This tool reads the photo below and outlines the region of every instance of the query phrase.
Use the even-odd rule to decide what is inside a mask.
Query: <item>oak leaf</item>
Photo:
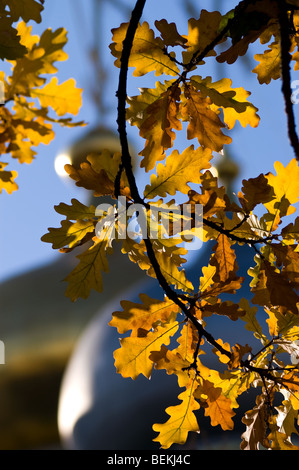
[[[144,167],[146,171],[153,169],[157,161],[165,159],[165,151],[173,146],[173,142],[176,136],[174,130],[182,130],[182,125],[178,117],[180,101],[180,88],[172,81],[168,81],[163,84],[159,82],[156,83],[156,89],[143,88],[140,95],[128,98],[128,101],[130,105],[127,111],[127,118],[132,125],[138,125],[140,136],[146,139],[146,143],[144,149],[138,154],[144,157],[141,163],[141,167]]]
[[[241,191],[238,193],[238,197],[241,204],[244,210],[248,213],[253,210],[255,206],[261,203],[268,203],[274,198],[274,194],[273,187],[268,183],[268,179],[262,174],[257,177],[242,181],[243,186]]]
[[[66,247],[71,248],[77,245],[79,241],[83,239],[88,233],[94,233],[94,229],[95,225],[94,221],[90,220],[79,220],[74,223],[68,220],[62,220],[60,228],[48,228],[49,232],[40,239],[45,242],[52,243],[52,248],[57,249]]]
[[[106,195],[114,196],[115,186],[114,182],[118,172],[121,156],[117,151],[114,155],[108,150],[104,150],[97,154],[90,154],[85,162],[81,163],[79,168],[69,164],[65,165],[65,170],[71,178],[75,180],[77,186],[93,191],[95,197]],[[125,196],[129,195],[128,183],[125,175],[122,175],[120,183],[120,194]]]
[[[232,419],[235,413],[232,409],[232,403],[230,399],[224,396],[220,387],[215,387],[213,383],[208,380],[203,380],[202,385],[198,388],[196,392],[196,397],[200,393],[208,397],[205,401],[205,416],[209,416],[211,420],[211,425],[214,426],[220,425],[223,430],[232,430],[234,427],[234,423]]]
[[[0,59],[14,60],[21,57],[25,55],[27,51],[26,47],[21,44],[20,38],[16,29],[12,25],[13,21],[8,17],[0,17]]]
[[[13,170],[11,171],[4,170],[4,169],[7,165],[7,163],[0,162],[0,195],[3,189],[9,194],[10,194],[18,189],[18,187],[14,180],[17,176],[17,172]]]
[[[42,88],[38,90],[31,90],[31,96],[39,99],[41,106],[46,107],[50,106],[56,112],[58,116],[62,116],[68,113],[75,115],[77,115],[82,104],[81,99],[81,89],[76,88],[74,79],[70,79],[63,83],[58,86],[58,81],[57,77],[53,77],[51,81]]]
[[[187,64],[197,55],[203,51],[217,36],[219,32],[219,28],[221,19],[221,15],[219,11],[209,12],[206,10],[202,9],[199,19],[192,18],[188,20],[188,35],[182,36],[188,41],[184,44],[188,49],[182,53],[184,63]],[[211,51],[206,55],[209,56],[216,55],[215,51]]]
[[[199,184],[201,180],[201,171],[210,168],[211,166],[209,162],[212,157],[211,151],[200,147],[195,150],[193,145],[183,151],[181,155],[176,149],[167,158],[165,164],[158,164],[156,169],[157,175],[153,174],[151,175],[150,184],[147,185],[144,191],[144,197],[151,200],[157,196],[166,197],[167,194],[174,196],[178,190],[185,195],[190,189],[188,183],[193,182],[191,183]]]
[[[247,343],[245,346],[239,345],[241,344],[236,343],[236,345],[232,347],[231,359],[230,360],[227,366],[231,369],[239,368],[241,366],[242,360],[244,355],[249,353],[253,350],[252,349]]]
[[[238,268],[235,251],[231,247],[232,243],[226,235],[220,234],[217,239],[217,242],[213,249],[214,253],[210,260],[210,264],[216,267],[216,272],[213,279],[216,281],[224,282],[228,280],[231,276],[231,274],[237,272]]]
[[[156,20],[155,23],[156,28],[160,31],[163,42],[165,46],[169,46],[173,47],[179,45],[186,48],[185,44],[188,40],[182,36],[178,33],[177,28],[175,23],[169,23],[164,19],[161,20]]]
[[[44,0],[23,0],[21,3],[17,0],[6,0],[3,4],[9,4],[9,12],[10,16],[14,22],[19,20],[20,16],[26,23],[32,20],[38,23],[42,22],[41,21],[41,13],[43,9]],[[4,6],[1,5],[1,10]]]
[[[77,255],[79,262],[78,264],[64,280],[68,282],[68,286],[65,293],[73,302],[80,297],[84,299],[88,297],[92,289],[98,292],[101,292],[103,287],[102,276],[102,272],[108,272],[109,268],[107,259],[107,255],[113,252],[112,248],[108,246],[109,236],[109,229],[107,229],[107,238],[102,240],[94,239],[94,245],[81,254]]]
[[[228,128],[232,129],[235,125],[237,119],[244,128],[248,125],[252,127],[257,127],[259,123],[259,117],[257,114],[258,109],[246,100],[250,95],[250,93],[241,87],[239,88],[231,88],[232,82],[230,79],[226,78],[213,82],[211,77],[207,77],[203,79],[199,76],[191,76],[191,82],[202,94],[204,98],[209,97],[213,104],[210,109],[217,111],[220,107],[223,111],[223,119]]]
[[[152,331],[140,330],[138,336],[132,336],[120,339],[121,348],[117,349],[114,353],[116,371],[124,377],[130,377],[134,380],[142,373],[146,378],[150,378],[153,367],[153,363],[150,356],[153,351],[159,351],[163,344],[168,345],[171,337],[175,334],[178,328],[178,322],[174,321],[175,322],[166,323],[158,326]]]
[[[70,205],[64,203],[60,203],[59,205],[54,206],[55,211],[61,215],[65,215],[68,220],[81,220],[92,219],[95,215],[96,208],[92,205],[88,206],[85,205],[79,201],[77,199],[73,198]]]
[[[256,73],[260,84],[264,83],[269,84],[273,78],[273,80],[277,80],[281,76],[280,44],[278,39],[276,39],[263,54],[257,54],[253,57],[260,63],[253,70],[254,73]]]
[[[267,424],[267,420],[268,406],[263,396],[258,396],[256,400],[256,406],[251,410],[246,412],[245,416],[242,418],[242,422],[246,425],[246,430],[241,436],[243,439],[240,447],[242,451],[243,450],[259,450],[259,446],[265,444],[266,436]]]
[[[115,311],[112,315],[112,319],[109,324],[109,325],[117,328],[118,332],[122,334],[130,330],[137,335],[137,329],[141,328],[144,330],[150,330],[153,325],[160,322],[164,323],[169,321],[170,317],[176,316],[180,309],[174,302],[166,298],[163,301],[151,298],[145,294],[139,294],[141,304],[128,301],[121,301],[120,303],[123,310],[121,311]]]
[[[167,74],[173,76],[177,75],[179,71],[175,63],[164,52],[164,41],[160,38],[156,38],[154,32],[149,26],[147,22],[143,22],[137,29],[134,38],[129,60],[129,67],[134,67],[133,76],[141,76],[149,72],[154,71],[156,76],[163,74]],[[115,65],[120,68],[120,59],[123,47],[123,42],[126,36],[128,25],[128,23],[122,23],[120,27],[112,30],[113,36],[113,42],[110,46],[111,53],[116,58]]]
[[[240,318],[246,323],[245,327],[248,331],[252,331],[255,337],[259,339],[263,344],[266,344],[267,340],[266,336],[263,334],[261,325],[260,324],[256,317],[256,316],[258,309],[257,307],[251,307],[249,303],[248,299],[246,299],[242,298],[239,303],[240,308],[245,312]]]
[[[182,401],[179,405],[166,408],[166,412],[170,417],[164,424],[154,424],[152,429],[160,434],[153,440],[160,443],[163,449],[168,449],[173,443],[181,444],[185,443],[189,432],[199,432],[199,427],[194,412],[198,410],[200,406],[194,397],[194,392],[196,389],[197,384],[194,379],[190,379],[189,384],[186,388],[186,390],[181,393],[178,398]]]
[[[222,133],[222,130],[225,126],[220,119],[217,113],[212,110],[212,101],[209,97],[205,98],[201,93],[197,91],[195,87],[185,84],[184,89],[184,98],[182,98],[182,105],[181,110],[182,120],[189,123],[187,129],[187,138],[189,139],[197,138],[199,143],[204,147],[208,148],[214,151],[220,152],[225,144],[230,144],[232,139]]]

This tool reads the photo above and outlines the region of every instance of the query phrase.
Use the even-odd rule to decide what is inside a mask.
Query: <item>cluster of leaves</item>
[[[91,190],[96,197],[109,195],[116,203],[99,215],[94,206],[86,206],[76,200],[56,206],[56,211],[66,217],[59,228],[51,228],[42,240],[52,243],[54,248],[66,252],[83,245],[77,266],[67,277],[68,287],[66,293],[72,300],[89,295],[91,289],[102,291],[102,273],[108,270],[108,256],[113,250],[112,242],[121,244],[121,251],[150,276],[157,278],[165,294],[164,300],[153,299],[140,293],[140,303],[122,301],[122,311],[114,312],[110,325],[126,336],[121,339],[121,347],[114,352],[116,370],[123,376],[134,379],[141,374],[150,379],[153,368],[175,374],[182,391],[179,404],[166,409],[170,419],[152,427],[159,435],[155,438],[165,450],[175,443],[184,444],[189,432],[201,430],[195,413],[201,407],[213,426],[219,425],[224,430],[232,430],[239,397],[252,387],[261,390],[254,407],[242,418],[247,430],[242,435],[241,449],[299,449],[291,441],[291,434],[298,434],[299,386],[299,322],[298,318],[299,258],[299,218],[294,216],[299,196],[299,172],[289,96],[288,68],[293,60],[295,71],[299,66],[298,1],[243,1],[227,14],[202,10],[199,19],[189,19],[187,36],[179,34],[175,24],[162,20],[155,22],[156,31],[140,19],[145,1],[137,0],[131,21],[113,30],[113,42],[110,47],[120,73],[118,96],[118,121],[122,153],[112,155],[107,151],[89,156],[79,169],[67,164],[66,170],[78,186]],[[279,161],[274,164],[274,171],[244,181],[235,201],[231,200],[210,171],[213,152],[221,152],[233,139],[225,133],[233,129],[237,120],[243,127],[259,125],[258,109],[246,99],[251,94],[242,88],[233,88],[229,77],[217,81],[195,74],[209,56],[231,64],[246,53],[251,43],[259,39],[262,44],[267,44],[274,38],[264,53],[254,57],[259,63],[253,71],[261,84],[282,78],[289,123],[289,133],[296,156],[284,167]],[[175,200],[169,198],[178,195],[185,197],[185,203],[193,208],[189,216],[193,219],[198,204],[203,208],[202,241],[214,243],[208,265],[199,268],[199,289],[193,286],[184,269],[187,242],[182,248],[185,232],[176,226],[169,237],[163,237],[163,217],[155,220],[158,238],[121,236],[116,235],[125,232],[133,216],[127,210],[124,217],[122,211],[140,203],[149,222],[153,208],[166,206]],[[232,322],[241,322],[262,345],[255,352],[249,344],[230,344],[214,337],[209,328],[209,318],[214,315],[225,316]],[[126,138],[125,119],[138,129],[143,142],[140,164],[146,174],[152,172],[141,196],[137,188]],[[252,299],[222,300],[222,294],[236,294],[246,281],[239,275],[236,247],[249,246],[252,252],[251,284]],[[141,88],[139,96],[127,97],[126,76],[130,67],[134,68],[133,77],[140,77],[151,72],[168,79],[156,82],[154,88]],[[177,132],[184,133],[187,140],[197,139],[198,146],[191,145],[181,153],[173,148]],[[219,361],[219,371],[205,366],[204,355],[211,345]],[[259,307],[265,312],[266,323],[261,325],[256,314]],[[121,208],[115,201],[120,195],[126,201]],[[281,405],[275,406],[275,395],[282,396]],[[194,223],[191,232],[198,236]],[[190,189],[191,182],[198,190]]]
[[[48,76],[56,74],[57,70],[54,62],[66,60],[68,56],[63,50],[67,40],[67,31],[62,27],[53,32],[49,27],[40,37],[31,33],[33,27],[26,24],[30,21],[40,23],[44,0],[0,0],[0,58],[5,61],[10,71],[7,75],[2,71],[0,77],[4,98],[0,106],[0,151],[2,155],[6,154],[22,163],[30,164],[36,154],[35,147],[42,143],[47,145],[54,137],[53,124],[57,123],[64,126],[80,125],[83,123],[73,123],[71,117],[65,117],[69,114],[77,115],[81,106],[81,90],[77,88],[73,78],[59,85],[55,75],[49,81]],[[18,189],[15,179],[17,175],[16,170],[6,170],[8,162],[0,162],[0,194],[4,188],[9,194]]]

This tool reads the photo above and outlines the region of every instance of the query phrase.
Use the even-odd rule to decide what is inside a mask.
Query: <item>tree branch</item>
[[[132,166],[132,159],[129,150],[126,129],[127,76],[129,59],[135,34],[147,0],[137,0],[133,10],[125,38],[123,42],[123,48],[120,61],[121,63],[117,95],[118,99],[118,114],[117,121],[122,153],[121,162],[118,173],[115,180],[115,194],[117,199],[120,192],[120,180],[123,169],[127,175],[132,197],[135,203],[139,203],[148,208],[150,207],[141,197],[138,190]],[[178,305],[188,320],[192,322],[199,334],[199,338],[203,337],[213,346],[224,355],[231,359],[232,354],[221,346],[210,333],[209,334],[193,314],[193,299],[189,298],[189,307],[187,297],[182,297],[171,288],[163,275],[158,262],[150,238],[144,239],[148,257],[154,270],[157,279],[168,298]],[[185,71],[180,77],[180,81],[184,79],[189,71],[196,65],[218,44],[241,14],[253,0],[243,0],[235,9],[236,13],[233,19],[229,20],[227,24],[215,39],[201,52],[195,53],[190,63],[185,67]],[[234,234],[208,219],[204,219],[204,223],[209,226],[226,235],[233,240],[254,245],[261,242],[261,240],[249,240],[238,237]],[[266,377],[275,382],[275,378],[268,369],[256,367],[252,365],[250,360],[241,361],[240,366],[257,373],[262,377]],[[290,48],[286,41],[286,37],[284,37],[283,54],[285,62],[283,68],[286,68],[285,50]],[[274,238],[273,236],[264,238],[262,241],[270,240]],[[284,82],[286,81],[286,88],[289,83],[288,76]],[[285,26],[281,27],[284,31]],[[283,18],[282,22],[287,20]],[[197,352],[199,347],[198,343]],[[286,10],[284,12],[286,16]]]
[[[299,140],[296,131],[296,127],[292,101],[291,98],[292,95],[291,82],[290,65],[291,57],[290,53],[291,43],[289,35],[290,24],[288,16],[288,8],[285,0],[282,0],[278,2],[280,10],[279,20],[281,41],[281,67],[282,89],[285,105],[285,110],[287,117],[289,139],[294,151],[297,160],[299,161]]]

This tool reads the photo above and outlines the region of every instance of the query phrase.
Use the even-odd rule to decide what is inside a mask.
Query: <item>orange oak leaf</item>
[[[141,303],[136,303],[129,301],[121,301],[122,311],[115,311],[112,315],[112,319],[109,324],[109,325],[117,328],[118,332],[122,334],[130,330],[133,332],[137,332],[141,328],[145,330],[150,330],[153,325],[157,322],[167,322],[171,316],[175,318],[180,309],[174,302],[166,298],[163,301],[151,298],[145,294],[139,294]]]
[[[182,106],[181,110],[182,120],[189,122],[187,129],[187,138],[190,139],[197,138],[201,145],[214,151],[220,152],[225,144],[230,144],[232,140],[230,137],[223,134],[222,130],[225,126],[220,119],[217,113],[211,109],[212,101],[209,97],[205,97],[192,86],[185,84],[184,89],[184,99],[182,99]]]
[[[232,404],[231,400],[223,395],[221,387],[215,387],[213,383],[208,380],[203,380],[203,382],[196,392],[196,396],[198,396],[199,392],[208,398],[205,401],[205,416],[209,416],[211,420],[211,425],[214,426],[220,425],[223,430],[232,430],[234,427],[234,423],[232,419],[235,413],[232,409]]]
[[[216,245],[213,249],[215,253],[210,260],[210,264],[216,267],[216,272],[214,276],[215,281],[225,282],[231,277],[232,273],[234,273],[238,270],[238,266],[236,260],[236,256],[235,252],[231,247],[232,243],[226,235],[220,234],[217,239]]]

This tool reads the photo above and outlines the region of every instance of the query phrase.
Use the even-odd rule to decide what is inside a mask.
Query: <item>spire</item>
[[[231,153],[226,148],[224,151],[223,156],[221,156],[219,160],[215,165],[218,174],[218,178],[220,182],[225,186],[227,194],[231,200],[233,198],[235,181],[239,173],[239,166],[233,157]]]

